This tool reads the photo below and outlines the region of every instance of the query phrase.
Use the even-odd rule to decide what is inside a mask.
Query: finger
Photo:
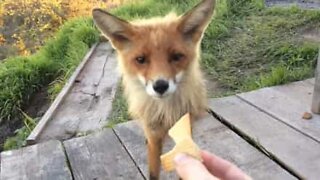
[[[221,179],[234,179],[245,180],[252,179],[234,165],[231,163],[217,156],[206,151],[202,151],[201,153],[202,159],[203,157],[204,162],[203,162],[207,169],[215,176]]]
[[[176,170],[179,176],[184,180],[217,180],[216,178],[211,175],[203,164],[199,161],[191,157],[184,154],[179,154],[175,156],[174,161],[176,166]]]

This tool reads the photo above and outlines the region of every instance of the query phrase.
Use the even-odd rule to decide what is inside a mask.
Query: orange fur
[[[123,84],[128,102],[129,106],[129,112],[136,118],[142,121],[143,124],[147,124],[152,130],[161,129],[167,130],[183,115],[187,112],[189,112],[194,115],[197,115],[206,108],[206,92],[203,77],[199,67],[199,49],[200,43],[187,45],[177,34],[174,30],[176,25],[172,21],[171,17],[169,23],[166,18],[162,21],[152,21],[148,20],[149,23],[142,26],[142,36],[138,38],[134,42],[143,47],[136,47],[135,50],[139,53],[142,51],[149,53],[156,57],[152,58],[152,62],[150,67],[141,69],[137,68],[132,61],[128,62],[127,59],[131,59],[135,56],[135,52],[129,51],[124,53],[118,52],[120,66],[120,70],[123,74]],[[140,74],[146,78],[147,80],[160,74],[173,78],[178,73],[183,71],[184,75],[176,92],[169,98],[159,100],[159,99],[150,98],[150,96],[146,94],[144,88],[134,74]],[[174,65],[167,63],[167,57],[171,49],[179,49],[179,51],[184,53],[187,58],[179,64]]]
[[[158,180],[159,172],[159,158],[161,151],[162,140],[170,127],[183,115],[188,112],[195,118],[202,114],[207,109],[207,103],[205,81],[200,69],[199,59],[200,53],[200,44],[204,31],[208,24],[213,12],[214,0],[203,0],[200,4],[190,11],[180,17],[172,13],[164,17],[158,17],[150,19],[127,22],[101,10],[93,10],[94,19],[97,25],[110,41],[118,54],[119,66],[123,79],[124,92],[129,104],[129,112],[134,118],[139,119],[143,127],[148,143],[148,153],[150,177]],[[146,86],[148,82],[152,82],[159,77],[172,80],[176,88],[174,92],[167,97],[159,98],[151,97],[146,90]],[[181,58],[177,61],[171,60],[172,54],[182,54]],[[145,57],[146,60],[144,64],[137,63],[136,58],[141,56]]]

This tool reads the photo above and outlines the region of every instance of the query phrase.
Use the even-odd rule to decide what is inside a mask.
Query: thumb
[[[211,175],[204,165],[199,161],[185,154],[177,154],[174,159],[176,170],[179,176],[184,180],[216,180],[218,179]]]

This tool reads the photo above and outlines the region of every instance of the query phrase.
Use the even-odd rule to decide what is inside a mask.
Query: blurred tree
[[[7,56],[18,55],[27,55],[34,52],[40,46],[44,43],[44,41],[55,29],[61,25],[63,21],[63,17],[54,10],[61,10],[61,6],[59,0],[17,0],[13,1],[7,0],[2,0],[0,7],[0,13],[1,23],[0,32],[1,36],[5,39],[5,43],[2,44],[2,46],[10,44],[13,48],[17,49],[17,52],[7,51],[14,54],[7,54]]]
[[[125,0],[14,0],[16,1],[8,0],[0,0],[0,60],[10,56],[21,55],[27,55],[33,53],[44,44],[45,40],[52,35],[61,24],[67,19],[82,16],[90,16],[92,8],[97,7],[110,9],[122,3]]]

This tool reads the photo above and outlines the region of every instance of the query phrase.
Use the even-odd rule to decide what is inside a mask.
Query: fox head
[[[153,97],[162,98],[174,93],[183,79],[188,69],[192,68],[198,60],[199,48],[202,37],[205,30],[208,25],[213,13],[215,2],[214,0],[204,0],[192,9],[179,17],[172,14],[170,14],[163,18],[155,18],[146,20],[142,20],[134,22],[129,22],[112,15],[105,11],[98,9],[93,9],[93,18],[98,28],[110,41],[112,45],[117,51],[122,74],[136,79],[144,87],[147,94]]]

